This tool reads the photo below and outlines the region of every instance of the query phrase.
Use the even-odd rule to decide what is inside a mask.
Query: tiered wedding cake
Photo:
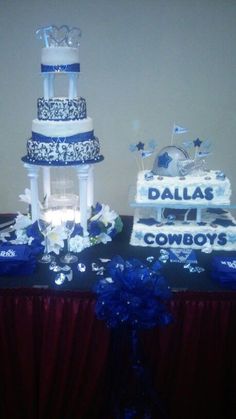
[[[103,160],[100,150],[99,139],[94,135],[93,120],[87,116],[86,100],[78,95],[78,77],[80,72],[79,45],[80,29],[64,25],[59,28],[55,26],[40,28],[36,33],[39,38],[43,40],[45,45],[42,49],[41,60],[41,73],[43,77],[43,96],[37,100],[37,118],[32,121],[32,136],[27,142],[27,154],[22,159],[28,172],[31,184],[32,205],[31,205],[33,222],[38,218],[38,208],[39,196],[38,179],[39,169],[43,174],[43,188],[44,196],[48,199],[51,195],[51,175],[50,166],[74,166],[78,178],[81,221],[81,225],[85,235],[87,230],[88,210],[93,204],[93,165]],[[55,93],[55,85],[58,80],[60,87],[64,88],[63,74],[67,82],[67,95],[58,98]]]
[[[33,120],[32,125],[32,136],[27,142],[27,154],[22,160],[31,164],[48,165],[74,165],[84,163],[94,163],[101,160],[99,140],[94,134],[93,124],[93,120],[87,116],[86,106],[86,102],[84,98],[78,97],[77,88],[77,82],[80,71],[80,67],[78,38],[80,34],[79,29],[64,26],[60,28],[52,27],[44,28],[38,31],[39,36],[44,37],[46,45],[42,50],[41,61],[41,70],[44,80],[44,96],[38,99],[37,105],[38,111],[38,118]],[[55,97],[55,78],[59,78],[63,74],[68,75],[68,97]]]

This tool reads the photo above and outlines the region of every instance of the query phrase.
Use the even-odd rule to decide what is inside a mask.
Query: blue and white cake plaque
[[[205,170],[205,159],[209,154],[209,141],[202,142],[199,138],[185,144],[195,147],[195,155],[191,158],[185,149],[173,145],[163,148],[157,155],[152,170],[144,170],[144,166],[138,173],[135,199],[131,206],[136,207],[130,244],[136,246],[161,247],[165,248],[200,249],[206,252],[213,250],[236,250],[236,222],[230,212],[218,209],[226,206],[230,206],[231,186],[229,179],[220,170]],[[184,128],[175,126],[178,134],[188,131]],[[189,214],[194,209],[194,218],[190,219]],[[165,212],[167,208],[172,212],[166,217]],[[177,132],[173,130],[172,137]],[[203,144],[203,151],[199,151]]]
[[[198,225],[194,219],[186,223],[183,216],[177,217],[175,221],[170,225],[165,217],[160,225],[158,223],[150,225],[144,221],[155,217],[155,209],[147,208],[139,208],[135,210],[133,227],[130,244],[135,246],[173,248],[189,248],[207,251],[216,250],[236,250],[236,222],[230,213],[226,211],[221,215],[213,211],[203,210],[201,225]]]

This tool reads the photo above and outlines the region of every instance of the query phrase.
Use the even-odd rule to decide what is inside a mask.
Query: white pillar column
[[[162,212],[163,208],[162,207],[158,207],[156,211],[158,212],[156,212],[157,214],[157,222],[160,223],[162,222]]]
[[[49,197],[50,197],[51,193],[50,182],[50,167],[46,166],[44,166],[42,167],[43,173],[43,190],[44,198],[46,198],[46,202],[47,202]]]
[[[196,211],[196,222],[199,223],[202,221],[201,217],[202,213],[201,208],[197,208]]]
[[[80,217],[81,221],[80,222],[83,229],[83,234],[86,235],[87,233],[87,199],[88,201],[87,195],[88,187],[89,165],[82,165],[80,166],[76,166],[76,170],[78,178],[79,184],[79,192],[80,212]]]
[[[44,99],[47,100],[49,99],[50,95],[50,74],[48,73],[44,73],[43,76],[44,78],[43,83]]]
[[[88,207],[90,207],[94,205],[94,166],[92,165],[89,166],[88,183],[88,192],[87,201]]]
[[[32,220],[33,222],[37,220],[38,219],[39,209],[39,203],[38,184],[38,179],[39,167],[25,163],[24,166],[27,170],[28,173],[27,173],[30,180],[31,198],[31,210]]]
[[[69,83],[68,96],[70,100],[76,98],[78,94],[77,93],[77,73],[69,73]]]
[[[55,75],[54,73],[50,73],[49,76],[49,98],[55,97],[54,96],[54,85]]]

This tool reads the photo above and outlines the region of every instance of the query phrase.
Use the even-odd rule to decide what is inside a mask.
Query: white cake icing
[[[156,215],[155,209],[147,208],[139,208],[135,210],[134,221],[130,244],[136,246],[144,246],[168,248],[186,248],[214,250],[236,250],[236,221],[229,212],[225,211],[218,213],[217,211],[204,209],[202,216],[202,222],[199,226],[195,220],[184,223],[183,216],[173,222],[168,222],[168,218],[164,218],[161,224],[155,223]],[[147,225],[148,222],[152,225]]]
[[[167,204],[178,205],[183,204],[191,206],[210,205],[227,205],[230,203],[231,187],[229,179],[226,177],[221,178],[219,175],[220,171],[205,171],[198,175],[186,175],[186,177],[179,177],[175,176],[171,177],[154,175],[150,174],[151,172],[146,170],[138,173],[136,196],[136,202],[146,204],[163,204],[163,208]]]
[[[88,132],[93,131],[93,122],[92,118],[88,117],[82,120],[72,121],[44,121],[36,119],[32,120],[32,132],[33,132],[49,137],[67,137],[79,134]]]
[[[66,46],[64,47],[54,47],[42,48],[41,63],[41,64],[46,65],[52,66],[69,65],[77,63],[79,63],[79,48],[68,47]]]

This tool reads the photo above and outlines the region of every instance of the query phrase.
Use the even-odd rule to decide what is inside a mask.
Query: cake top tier
[[[41,58],[41,68],[42,72],[79,72],[80,70],[79,56],[79,52],[78,48],[66,47],[51,47],[49,48],[43,48]]]
[[[75,27],[71,28],[65,25],[59,27],[53,26],[49,26],[40,28],[35,32],[37,37],[44,42],[44,47],[42,48],[41,63],[41,68],[42,72],[80,72],[79,55],[79,39],[81,35],[80,29]]]

